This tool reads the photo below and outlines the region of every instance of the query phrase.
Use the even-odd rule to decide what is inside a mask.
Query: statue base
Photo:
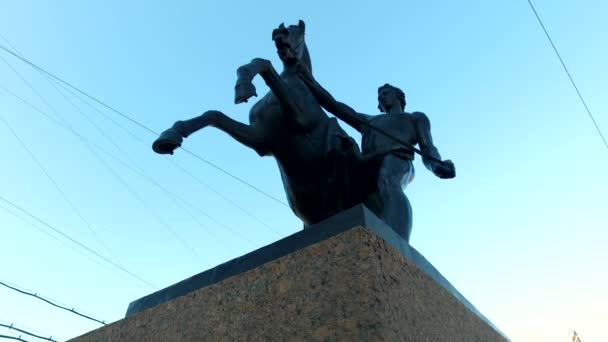
[[[207,341],[230,340],[283,341],[349,340],[376,341],[509,341],[506,337],[482,315],[421,255],[361,204],[300,232],[133,302],[129,307],[126,318],[78,337],[71,341]]]

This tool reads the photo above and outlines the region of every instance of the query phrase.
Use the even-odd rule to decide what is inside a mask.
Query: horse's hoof
[[[173,154],[174,150],[181,146],[183,139],[181,135],[176,128],[172,127],[162,133],[154,142],[152,147],[155,152],[159,154]]]
[[[238,82],[235,87],[235,104],[239,104],[245,102],[250,98],[257,95],[255,86],[250,82]]]

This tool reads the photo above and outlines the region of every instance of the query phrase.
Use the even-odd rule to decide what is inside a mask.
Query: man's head
[[[388,111],[398,105],[403,113],[406,105],[405,95],[402,90],[387,83],[382,86],[378,88],[378,109],[382,112],[387,113]]]

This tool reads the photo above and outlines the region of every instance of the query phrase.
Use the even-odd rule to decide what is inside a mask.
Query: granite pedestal
[[[129,305],[126,318],[71,340],[80,342],[91,341],[359,341],[507,341],[509,340],[480,313],[420,254],[363,206],[358,206],[305,230],[135,301]]]

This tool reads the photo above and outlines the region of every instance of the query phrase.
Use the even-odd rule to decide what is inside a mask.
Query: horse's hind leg
[[[249,125],[236,121],[219,111],[208,111],[197,117],[183,121],[178,121],[170,128],[162,133],[158,139],[154,142],[153,147],[154,151],[161,154],[172,153],[177,147],[181,146],[182,140],[197,131],[208,126],[214,127],[223,131],[242,144],[253,149],[260,155],[265,155],[267,152],[264,147],[264,140],[260,131],[254,126]]]

